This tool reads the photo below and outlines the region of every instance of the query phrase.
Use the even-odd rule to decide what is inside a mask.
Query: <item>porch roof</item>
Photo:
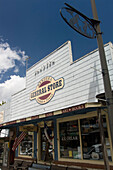
[[[87,103],[79,105],[74,106],[60,110],[56,111],[43,114],[39,115],[37,115],[25,118],[20,119],[7,122],[0,124],[0,129],[7,129],[12,127],[25,125],[30,124],[36,124],[42,121],[53,120],[59,118],[70,116],[82,114],[87,114],[85,113],[96,111],[98,107],[99,108],[104,109],[107,107],[105,106],[104,106],[100,103],[95,102],[93,103]]]

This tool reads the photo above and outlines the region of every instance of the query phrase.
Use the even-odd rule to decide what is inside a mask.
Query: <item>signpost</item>
[[[112,144],[112,150],[113,148],[113,129],[112,131],[113,125],[113,100],[111,84],[108,69],[105,54],[103,42],[102,37],[102,33],[100,27],[100,22],[98,19],[97,11],[96,9],[95,0],[91,0],[91,3],[93,15],[94,19],[89,18],[71,6],[69,4],[65,3],[66,7],[63,7],[60,11],[60,13],[65,22],[72,28],[79,33],[84,36],[92,39],[97,38],[97,40],[99,51],[101,66],[103,79],[105,92],[106,102],[108,110],[108,114],[110,129]],[[105,163],[105,168],[108,170],[110,169],[107,157],[104,161]],[[105,155],[104,155],[105,157],[107,156]],[[105,142],[104,145],[105,147]],[[106,153],[107,155],[107,152]]]
[[[88,38],[92,39],[96,38],[97,30],[96,32],[95,25],[98,25],[96,24],[100,23],[100,21],[92,19],[89,18],[71,6],[69,4],[65,3],[66,7],[63,7],[60,11],[60,13],[65,22],[73,29],[82,35]]]
[[[101,64],[103,79],[105,91],[106,102],[108,110],[108,114],[110,129],[112,144],[112,150],[113,148],[113,98],[111,84],[108,70],[105,54],[103,43],[100,27],[100,25],[98,24],[96,25],[97,35],[97,40],[99,51]],[[91,0],[92,11],[93,13],[94,19],[98,20],[97,10],[96,9],[95,0]]]

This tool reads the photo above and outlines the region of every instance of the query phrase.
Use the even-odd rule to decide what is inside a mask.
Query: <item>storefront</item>
[[[58,124],[59,150],[59,159],[63,159],[67,158],[73,161],[73,160],[77,159],[82,160],[103,160],[102,146],[101,141],[99,125],[96,111],[91,114],[89,114],[81,116],[78,117],[78,116],[67,118],[65,118],[63,122],[61,118],[61,120],[58,120]],[[110,162],[112,160],[111,158],[110,143],[110,139],[108,135],[107,123],[106,118],[106,114],[103,114],[102,118],[103,122],[104,130],[106,145],[108,153],[109,158]]]
[[[74,62],[72,61],[71,45],[70,41],[68,41],[49,55],[26,71],[26,88],[12,96],[11,107],[10,120],[1,124],[1,128],[9,128],[12,135],[9,140],[10,144],[9,149],[12,154],[13,162],[9,161],[9,165],[13,163],[15,159],[30,160],[36,163],[49,164],[61,164],[67,166],[76,166],[88,168],[104,168],[104,156],[101,139],[98,115],[98,107],[101,111],[103,128],[106,148],[110,166],[113,167],[113,152],[111,142],[108,114],[105,102],[99,100],[95,97],[104,92],[102,77],[101,73],[96,70],[100,70],[100,64],[98,50],[92,52]],[[112,86],[113,84],[113,59],[112,52],[113,48],[111,43],[105,44],[105,49]],[[22,140],[18,144],[14,146],[15,139],[20,139],[20,135]],[[14,151],[11,149],[15,147]]]

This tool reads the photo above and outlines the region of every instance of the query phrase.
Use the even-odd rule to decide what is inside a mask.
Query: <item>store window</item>
[[[76,121],[71,121],[59,123],[59,127],[60,141],[60,157],[63,158],[77,159],[81,159],[81,155],[80,142],[79,135],[78,120],[74,120]]]
[[[83,119],[80,121],[81,125],[81,129],[82,143],[83,155],[83,159],[97,160],[101,160],[103,159],[103,155],[101,142],[99,126],[97,117],[93,117],[91,118],[87,118]],[[106,118],[104,115],[102,118],[104,134],[105,138],[106,145],[109,159],[110,161],[111,159],[110,145],[109,142],[108,135],[107,131]]]
[[[28,132],[27,134],[21,142],[20,145],[19,150],[19,154],[25,156],[33,156],[33,132]]]
[[[3,162],[3,166],[7,166],[8,164],[8,142],[5,142],[4,145],[4,153]]]
[[[2,166],[3,160],[4,147],[4,143],[1,143],[0,141],[0,166]]]
[[[9,133],[9,129],[2,129],[0,132],[0,137],[8,137]]]

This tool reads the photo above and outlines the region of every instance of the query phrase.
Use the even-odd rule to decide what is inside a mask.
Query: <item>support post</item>
[[[57,141],[58,143],[57,138],[57,124],[56,119],[53,119],[54,123],[54,155],[55,153],[54,157],[55,155],[55,160],[58,160],[58,146],[56,145],[58,145]]]
[[[101,32],[100,26],[98,23],[96,26],[97,36],[97,40],[99,51],[101,65],[102,71],[103,81],[104,83],[105,95],[107,103],[105,104],[107,104],[108,112],[108,116],[110,128],[111,139],[112,145],[112,150],[113,148],[113,98],[111,85],[110,80],[109,71],[108,73],[108,68],[106,60],[104,48]],[[92,8],[93,16],[95,20],[98,20],[98,17],[96,7],[95,0],[91,0],[91,4]]]
[[[103,153],[104,162],[105,168],[106,170],[110,170],[108,156],[106,146],[105,140],[103,127],[102,120],[101,112],[101,108],[98,108],[97,110],[98,120],[100,132],[101,141]]]

